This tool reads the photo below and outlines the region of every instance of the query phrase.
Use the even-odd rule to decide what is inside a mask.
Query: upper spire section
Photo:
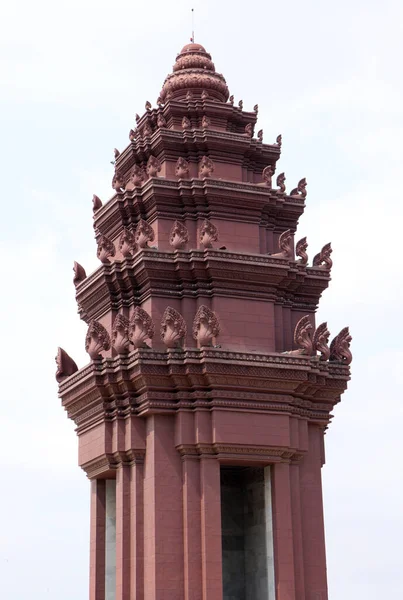
[[[211,55],[207,53],[205,49],[202,45],[194,43],[186,44],[177,56],[175,64],[173,68],[173,72],[166,77],[160,96],[161,102],[165,102],[170,99],[181,100],[185,100],[190,93],[196,98],[200,98],[203,93],[212,99],[222,102],[226,102],[229,96],[229,92],[224,76],[216,72],[214,64],[211,59]]]

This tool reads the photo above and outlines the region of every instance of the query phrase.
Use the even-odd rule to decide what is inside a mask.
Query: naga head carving
[[[106,264],[110,262],[111,257],[115,256],[115,247],[112,241],[106,236],[102,235],[98,240],[97,249],[97,256],[102,263]]]
[[[277,176],[276,183],[278,187],[278,192],[281,193],[285,193],[286,189],[285,183],[286,179],[284,171],[283,173],[281,173]]]
[[[199,166],[199,178],[207,178],[211,176],[214,171],[214,164],[212,160],[208,157],[207,156],[203,156]]]
[[[118,314],[115,319],[113,324],[112,333],[112,344],[115,350],[119,354],[124,354],[128,353],[130,349],[129,330],[129,321],[123,314]]]
[[[272,177],[274,174],[274,168],[272,165],[268,165],[263,169],[262,174],[263,181],[264,181],[267,187],[271,188],[272,186]]]
[[[341,331],[332,341],[330,347],[330,361],[335,361],[344,363],[345,365],[349,365],[352,361],[352,354],[350,350],[350,345],[352,338],[349,332],[349,328],[345,326]]]
[[[148,137],[152,135],[152,129],[150,123],[147,121],[146,121],[143,127],[141,132],[143,137]]]
[[[162,167],[160,162],[157,158],[152,155],[151,155],[148,160],[146,170],[147,168],[147,174],[151,177],[157,177],[159,172],[160,172]]]
[[[121,191],[124,186],[124,178],[121,172],[117,171],[116,170],[112,179],[112,188],[117,192]]]
[[[189,163],[183,157],[179,157],[177,161],[176,166],[175,172],[176,176],[183,179],[184,178],[188,177],[189,173]]]
[[[328,345],[330,333],[327,327],[327,323],[325,322],[318,326],[314,333],[313,338],[313,348],[314,352],[318,352],[321,354],[320,359],[322,361],[328,361],[330,354],[330,349]]]
[[[302,265],[307,265],[308,261],[307,249],[308,247],[307,238],[305,237],[303,238],[297,242],[296,247],[296,254],[299,258],[298,262]]]
[[[205,219],[200,230],[200,237],[199,235],[200,244],[205,248],[212,248],[213,242],[218,241],[218,230],[216,226],[212,223],[209,220]]]
[[[252,138],[253,136],[253,125],[250,123],[248,123],[245,127],[245,135],[248,137]]]
[[[126,258],[132,255],[136,252],[137,248],[134,234],[125,227],[124,227],[121,235],[119,239],[119,250],[122,255]]]
[[[205,114],[202,119],[201,125],[203,129],[208,129],[211,123],[210,119]]]
[[[157,118],[157,126],[160,128],[165,128],[167,127],[167,123],[165,117],[160,113]]]
[[[78,368],[74,360],[68,355],[66,351],[59,347],[55,359],[57,367],[56,376],[56,381],[59,383],[74,373],[78,371]]]
[[[94,194],[92,199],[93,207],[93,212],[95,212],[101,208],[103,204],[102,203],[101,199],[96,195]]]
[[[293,235],[291,230],[286,230],[280,235],[279,240],[279,246],[280,252],[272,255],[272,257],[284,258],[290,260],[294,260],[293,249]]]
[[[263,142],[263,129],[262,129],[258,131],[257,137],[260,142]]]
[[[211,345],[214,339],[219,335],[220,329],[219,321],[215,313],[206,306],[201,304],[194,318],[192,331],[194,339],[197,340],[199,347]]]
[[[73,268],[74,274],[73,282],[75,286],[76,286],[87,277],[86,274],[85,270],[82,266],[82,265],[75,261],[74,264]]]
[[[130,129],[129,134],[129,139],[131,142],[135,141],[137,134],[137,128],[136,130]]]
[[[154,231],[152,227],[144,220],[141,218],[136,227],[134,238],[136,244],[139,248],[143,249],[148,247],[148,242],[154,241],[155,237]]]
[[[309,314],[300,319],[296,325],[294,333],[294,343],[300,347],[299,353],[305,355],[311,356],[313,353],[313,342],[312,338],[313,326],[310,319]]]
[[[332,252],[331,243],[328,243],[322,248],[321,252],[314,257],[313,262],[313,266],[325,269],[330,271],[332,267],[333,263],[330,257]]]
[[[279,134],[276,139],[276,143],[281,149],[282,143],[282,136],[283,135]]]
[[[180,313],[171,307],[167,307],[163,315],[161,326],[161,331],[160,331],[162,340],[167,347],[168,348],[174,348],[180,346],[186,333],[186,325],[185,321]]]
[[[85,344],[85,348],[87,352],[93,360],[99,358],[102,351],[106,351],[110,349],[111,344],[109,335],[107,331],[103,325],[96,320],[92,320],[89,325],[86,337]]]
[[[307,183],[305,178],[304,178],[299,181],[297,188],[293,189],[290,194],[290,196],[299,196],[303,198],[307,197],[307,190],[306,192]]]
[[[131,169],[128,181],[125,187],[125,191],[133,191],[136,187],[140,187],[144,181],[144,173],[139,165],[135,164]]]
[[[149,314],[143,309],[137,306],[134,310],[130,318],[129,333],[130,343],[137,349],[145,346],[147,339],[152,339],[154,335],[155,329],[154,324]]]
[[[184,116],[182,120],[182,128],[183,130],[187,130],[191,128],[191,123],[188,117]]]
[[[189,240],[189,236],[187,228],[183,224],[176,220],[171,230],[170,234],[169,241],[172,247],[176,250],[182,248]]]

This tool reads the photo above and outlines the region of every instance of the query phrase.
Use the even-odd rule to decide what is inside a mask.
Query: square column
[[[105,509],[106,491],[105,480],[92,479],[91,484],[90,531],[90,579],[89,596],[90,600],[105,600],[105,528],[106,516]]]
[[[292,514],[291,501],[290,465],[284,462],[274,464],[272,468],[273,474],[273,503],[274,513],[273,517],[274,523],[275,578],[276,580],[276,600],[301,600],[296,598],[295,583]]]
[[[220,464],[214,457],[202,456],[200,460],[201,514],[202,569],[202,584],[203,600],[222,600],[223,595],[222,572],[222,539],[221,516],[220,479]]]

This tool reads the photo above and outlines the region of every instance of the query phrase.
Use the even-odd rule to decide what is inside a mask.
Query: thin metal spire
[[[194,29],[194,8],[191,9],[192,17],[192,33],[191,42],[193,43],[195,42]]]

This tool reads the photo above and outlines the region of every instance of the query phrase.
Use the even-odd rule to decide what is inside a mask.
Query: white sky
[[[352,380],[327,435],[327,465],[323,470],[330,600],[403,598],[403,482],[401,472],[403,405],[403,358],[401,317],[403,278],[401,264],[403,97],[402,67],[403,3],[397,0],[341,0],[332,3],[316,0],[279,2],[199,1],[58,0],[15,0],[0,6],[0,170],[3,186],[0,249],[3,258],[0,306],[2,314],[0,436],[1,495],[0,576],[4,600],[88,600],[89,483],[76,464],[77,443],[74,431],[57,398],[54,357],[59,344],[82,366],[88,362],[84,347],[86,327],[76,315],[72,266],[77,259],[89,272],[98,266],[92,226],[92,193],[106,200],[111,194],[113,148],[125,148],[136,111],[142,114],[146,99],[154,103],[178,52],[191,36],[190,7],[196,9],[196,40],[204,44],[237,100],[243,98],[245,110],[259,102],[259,127],[264,129],[265,141],[274,141],[278,133],[283,134],[283,152],[279,167],[286,172],[289,189],[304,175],[308,181],[307,209],[297,233],[308,235],[310,258],[328,241],[333,241],[333,282],[321,301],[318,322],[326,319],[333,334],[349,324],[353,338]]]

